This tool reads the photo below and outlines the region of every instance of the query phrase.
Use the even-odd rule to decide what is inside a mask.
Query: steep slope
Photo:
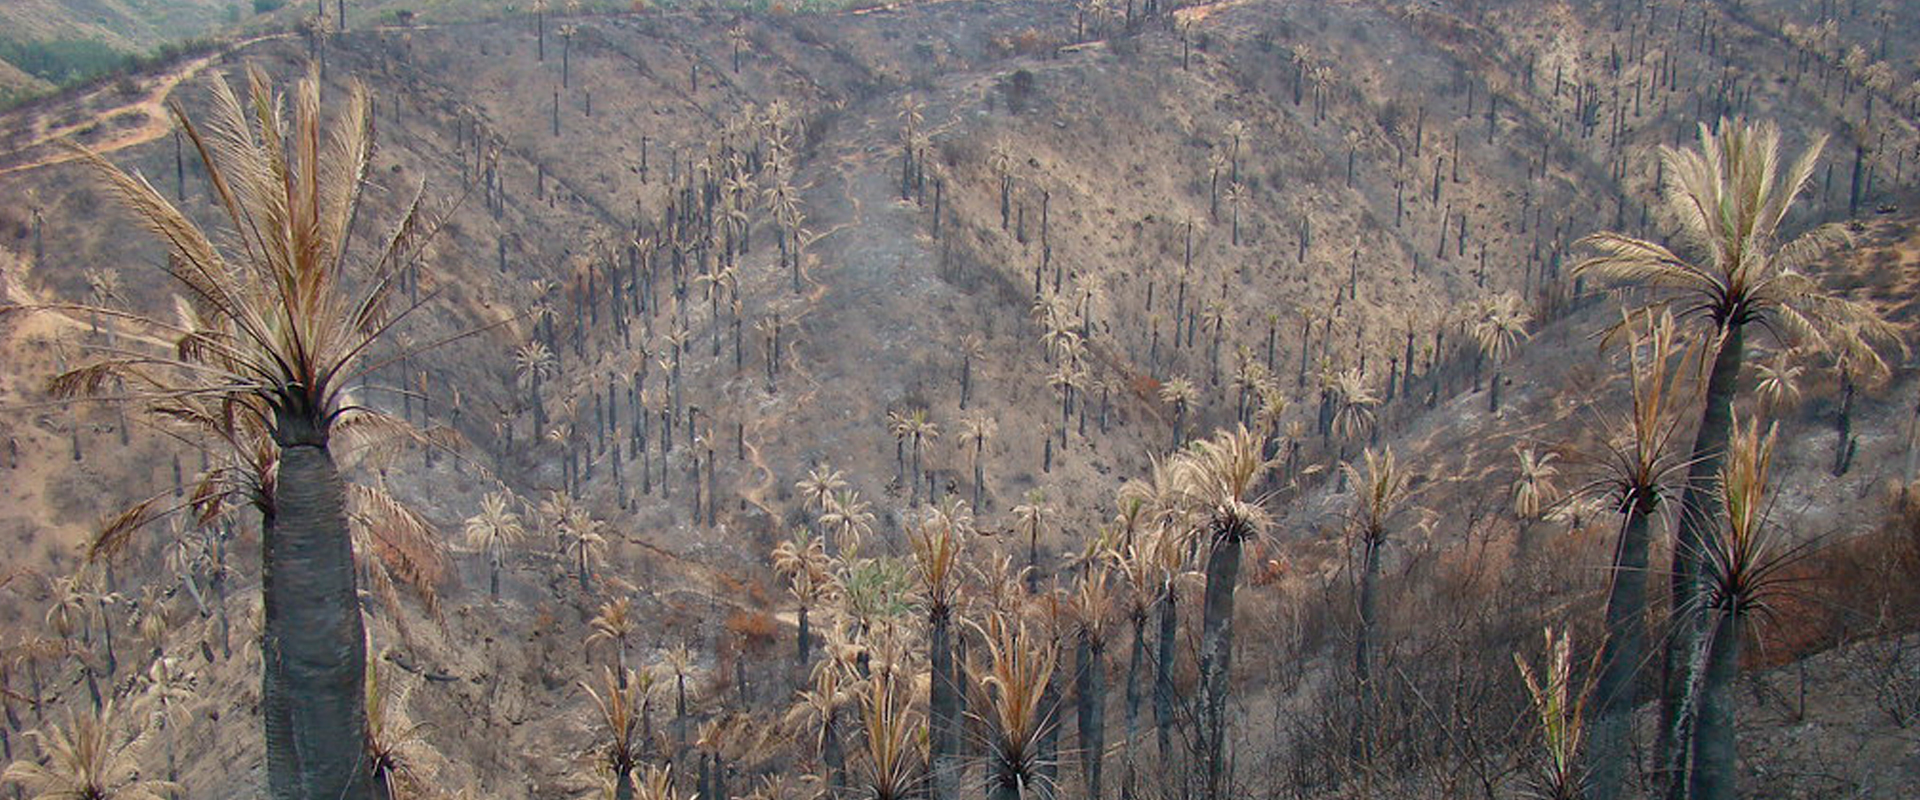
[[[1796,59],[1763,29],[1688,3],[1620,17],[1614,4],[1216,3],[1124,36],[1120,21],[1057,4],[944,2],[837,15],[640,14],[354,29],[324,47],[329,84],[357,75],[377,95],[380,190],[366,216],[382,222],[423,181],[448,222],[415,280],[425,306],[403,333],[415,344],[484,331],[399,361],[362,394],[366,402],[460,434],[459,454],[408,451],[376,476],[451,535],[488,491],[507,490],[531,504],[567,487],[609,524],[611,544],[594,591],[582,594],[544,529],[513,554],[501,605],[484,600],[485,565],[466,553],[438,593],[441,616],[381,598],[375,636],[411,687],[411,714],[432,726],[418,760],[431,782],[497,796],[572,797],[596,785],[578,759],[590,740],[582,620],[604,598],[633,595],[643,624],[635,659],[687,643],[700,661],[695,714],[706,720],[743,707],[764,715],[787,695],[785,661],[754,617],[787,605],[762,565],[770,544],[809,518],[793,485],[813,467],[831,462],[873,506],[878,551],[899,552],[904,525],[930,492],[972,497],[973,447],[959,433],[969,415],[997,423],[984,449],[982,527],[1010,532],[1010,509],[1038,490],[1053,511],[1042,566],[1065,565],[1110,514],[1113,491],[1167,451],[1180,415],[1159,393],[1175,377],[1197,384],[1187,434],[1232,424],[1249,409],[1235,376],[1258,363],[1288,386],[1305,470],[1276,504],[1283,524],[1260,549],[1247,644],[1295,654],[1240,667],[1251,694],[1243,731],[1276,765],[1315,754],[1279,714],[1326,698],[1343,625],[1345,494],[1329,467],[1360,448],[1317,431],[1322,374],[1358,368],[1386,401],[1377,440],[1417,466],[1433,521],[1414,525],[1392,567],[1416,587],[1391,619],[1411,654],[1459,569],[1515,565],[1499,589],[1530,611],[1493,622],[1481,647],[1513,647],[1566,607],[1592,608],[1606,543],[1597,510],[1575,512],[1577,536],[1557,537],[1505,515],[1513,443],[1578,443],[1618,397],[1588,338],[1617,312],[1564,277],[1573,240],[1603,226],[1660,232],[1643,208],[1656,178],[1655,153],[1719,110],[1779,117],[1797,143],[1856,111],[1810,86],[1763,79]],[[203,109],[209,79],[253,62],[284,79],[303,71],[309,42],[273,37],[141,76],[131,97],[108,88],[6,117],[0,278],[12,303],[99,295],[101,269],[118,270],[117,295],[146,308],[164,308],[166,291],[143,266],[160,255],[52,143],[61,134],[108,149],[211,222],[204,182],[159,112],[168,100]],[[0,388],[9,475],[0,531],[21,553],[0,622],[23,633],[40,628],[49,576],[73,569],[76,544],[121,501],[171,491],[200,458],[110,409],[48,407],[38,385],[100,338],[87,318],[0,320],[8,360]],[[250,635],[252,546],[244,529],[234,544],[230,642],[176,595],[167,650],[195,661],[211,699],[182,733],[198,746],[183,776],[192,794],[233,795],[258,782]],[[1863,402],[1861,466],[1847,479],[1819,483],[1823,450],[1809,445],[1792,465],[1816,528],[1855,531],[1880,511],[1860,501],[1892,478],[1904,402]],[[1505,410],[1490,414],[1461,331],[1474,302],[1501,291],[1528,297],[1542,321],[1512,367]],[[730,233],[699,234],[730,192],[714,175],[738,177],[753,195],[791,181],[804,214],[800,266],[785,268],[775,214],[753,197],[732,283],[711,280],[728,261]],[[1063,404],[1033,311],[1037,295],[1059,301],[1087,343],[1075,395]],[[1910,197],[1911,119],[1881,115],[1876,204]],[[888,430],[888,411],[927,410],[942,432],[917,459]],[[538,397],[516,382],[513,350],[536,340],[559,356]],[[119,577],[171,586],[162,527]],[[1845,152],[1838,181],[1825,180],[1799,225],[1841,217],[1848,208]],[[920,114],[919,173],[904,181],[903,109]],[[1797,433],[1825,427],[1825,398],[1789,422]],[[770,128],[789,141],[788,174],[770,167]],[[743,771],[787,765],[784,750],[742,757]],[[1897,282],[1877,289],[1904,324],[1910,315]],[[634,448],[635,407],[650,408],[644,457]],[[1912,225],[1901,216],[1873,235],[1896,244]],[[82,703],[75,671],[47,691]],[[1905,374],[1880,396],[1907,397]]]

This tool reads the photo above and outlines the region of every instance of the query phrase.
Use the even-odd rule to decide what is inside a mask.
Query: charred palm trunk
[[[1158,753],[1164,769],[1172,757],[1171,733],[1174,722],[1173,706],[1174,698],[1173,675],[1177,653],[1177,589],[1169,579],[1160,602],[1159,633],[1157,643],[1154,694],[1154,711]]]
[[[1106,674],[1104,663],[1104,642],[1094,637],[1083,635],[1077,655],[1079,670],[1076,689],[1081,758],[1087,800],[1100,800],[1103,796],[1102,777],[1105,748],[1105,715]]]
[[[1226,701],[1230,683],[1235,593],[1245,533],[1240,520],[1232,519],[1216,523],[1215,533],[1206,568],[1206,584],[1202,615],[1202,636],[1199,668],[1204,695],[1202,735],[1206,799],[1215,800],[1224,796],[1226,716]]]
[[[1696,617],[1701,550],[1716,528],[1712,505],[1732,424],[1732,402],[1743,361],[1743,320],[1730,320],[1709,374],[1702,419],[1691,455],[1692,461],[1681,499],[1680,517],[1673,549],[1670,583],[1673,632],[1667,646],[1658,738],[1654,752],[1669,761],[1665,778],[1669,798],[1683,797],[1689,784],[1684,772],[1684,749],[1676,746],[1684,737],[1687,687],[1694,682],[1692,653],[1698,650],[1702,624]]]
[[[365,641],[345,512],[345,487],[330,456],[324,425],[283,410],[273,435],[280,448],[278,480],[264,524],[263,587],[265,617],[263,694],[269,787],[273,800],[335,799],[360,800],[372,797],[371,773],[363,766],[361,746],[366,725],[364,702]]]
[[[1147,615],[1145,608],[1138,608],[1131,617],[1133,638],[1130,649],[1125,688],[1125,715],[1124,719],[1126,742],[1124,755],[1125,769],[1122,786],[1122,798],[1132,798],[1136,779],[1136,754],[1140,706],[1143,700],[1140,674],[1147,655],[1146,625]]]
[[[929,656],[931,671],[929,698],[930,726],[929,761],[933,769],[931,800],[950,800],[957,797],[962,767],[955,746],[959,733],[958,695],[952,648],[950,612],[944,607],[936,607],[929,613]]]
[[[1737,678],[1741,645],[1740,612],[1734,607],[1716,609],[1714,627],[1706,640],[1706,655],[1692,739],[1693,760],[1690,781],[1689,800],[1734,800],[1736,779],[1735,710],[1734,682]]]
[[[1630,751],[1631,717],[1636,697],[1637,681],[1644,654],[1644,628],[1650,521],[1654,507],[1651,498],[1635,498],[1628,509],[1615,554],[1606,607],[1606,639],[1603,647],[1601,670],[1595,688],[1591,716],[1591,800],[1615,800],[1621,796],[1625,782],[1627,756]]]

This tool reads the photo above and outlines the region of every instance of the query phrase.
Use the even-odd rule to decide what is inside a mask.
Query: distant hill
[[[120,69],[130,56],[150,54],[163,45],[210,35],[253,14],[252,0],[12,0],[0,5],[0,102]]]

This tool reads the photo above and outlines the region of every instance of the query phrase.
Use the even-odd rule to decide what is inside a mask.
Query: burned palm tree
[[[578,685],[593,701],[603,727],[604,742],[598,755],[601,764],[614,778],[616,800],[633,800],[635,793],[633,774],[642,761],[644,743],[641,733],[641,722],[645,718],[653,687],[652,672],[605,669],[599,690],[583,681]],[[654,774],[648,773],[648,785],[653,785]]]
[[[370,775],[358,765],[365,715],[363,691],[365,647],[347,517],[347,492],[328,445],[337,426],[362,410],[345,396],[350,383],[382,364],[371,360],[372,349],[406,312],[393,308],[392,293],[422,231],[418,199],[408,206],[391,236],[367,253],[349,249],[349,239],[371,171],[371,117],[367,91],[355,83],[337,120],[323,127],[319,83],[312,75],[295,85],[291,122],[263,71],[253,69],[245,99],[222,81],[215,82],[210,126],[201,127],[174,106],[179,125],[199,152],[229,229],[223,237],[210,235],[147,183],[84,148],[80,153],[143,225],[169,245],[164,272],[185,294],[173,321],[121,310],[109,314],[170,345],[152,352],[114,351],[53,381],[56,393],[73,395],[124,384],[154,399],[211,398],[234,413],[256,417],[279,452],[263,558],[267,654],[263,680],[269,791],[274,797],[317,796],[355,800],[371,795]]]
[[[1499,400],[1503,383],[1502,366],[1512,355],[1519,343],[1528,337],[1527,326],[1532,318],[1518,295],[1509,293],[1496,296],[1480,306],[1470,331],[1482,357],[1493,366],[1493,374],[1488,384],[1489,413],[1499,412]]]
[[[952,628],[956,607],[961,597],[961,554],[964,541],[971,532],[972,522],[957,498],[949,497],[930,513],[913,535],[912,546],[920,605],[925,613],[929,670],[929,761],[933,772],[932,793],[934,800],[956,798],[961,770],[959,751],[962,721],[960,711],[961,677],[955,666]]]
[[[526,533],[519,516],[511,510],[511,501],[507,492],[494,492],[483,497],[481,511],[466,521],[464,529],[467,547],[486,556],[489,570],[489,599],[497,602],[499,597],[500,575],[505,559],[506,549],[522,540]]]
[[[1199,668],[1203,694],[1200,721],[1206,798],[1227,797],[1225,756],[1226,716],[1234,639],[1233,618],[1241,556],[1246,542],[1266,531],[1271,520],[1255,490],[1272,465],[1264,456],[1264,438],[1241,427],[1198,442],[1173,461],[1175,495],[1200,525],[1191,532],[1207,544],[1206,583],[1203,608]]]
[[[381,667],[379,658],[370,658],[367,673],[366,695],[368,727],[365,739],[366,759],[373,777],[375,797],[385,800],[416,794],[422,789],[417,767],[418,752],[422,747],[425,724],[412,722],[407,709],[411,684],[395,687],[389,682],[391,676]]]
[[[1610,568],[1605,614],[1605,636],[1588,719],[1591,740],[1588,746],[1590,793],[1594,800],[1614,800],[1622,795],[1630,746],[1631,717],[1644,664],[1647,575],[1654,517],[1677,486],[1687,465],[1677,452],[1676,439],[1680,431],[1678,368],[1687,358],[1677,349],[1672,317],[1663,315],[1632,327],[1634,335],[1629,351],[1631,402],[1626,418],[1609,423],[1601,475],[1577,492],[1603,495],[1623,517]]]
[[[822,538],[812,534],[804,528],[797,528],[791,537],[781,542],[772,552],[773,567],[776,573],[787,579],[789,593],[797,602],[797,646],[796,665],[804,668],[811,656],[811,611],[834,594],[831,559],[826,554]]]
[[[1736,690],[1743,640],[1755,616],[1769,615],[1786,579],[1785,570],[1807,553],[1812,543],[1789,544],[1782,529],[1770,519],[1772,500],[1769,474],[1776,439],[1773,425],[1763,430],[1756,419],[1743,425],[1737,419],[1722,469],[1719,496],[1723,526],[1705,543],[1701,558],[1703,589],[1698,598],[1706,625],[1693,660],[1698,680],[1687,688],[1686,705],[1692,714],[1688,797],[1698,800],[1732,800],[1736,795]]]
[[[1771,124],[1722,120],[1718,126],[1699,125],[1699,149],[1661,149],[1667,206],[1678,224],[1678,251],[1661,244],[1613,232],[1594,234],[1580,241],[1599,253],[1575,266],[1574,273],[1658,289],[1655,304],[1672,310],[1679,319],[1700,319],[1711,335],[1712,351],[1703,408],[1681,501],[1671,577],[1672,608],[1683,610],[1699,608],[1700,556],[1717,522],[1709,507],[1731,431],[1732,405],[1745,359],[1745,341],[1751,325],[1781,338],[1822,343],[1829,335],[1862,336],[1880,343],[1896,342],[1894,331],[1869,308],[1831,292],[1807,271],[1847,238],[1838,226],[1819,227],[1789,240],[1783,227],[1788,211],[1812,177],[1826,140],[1817,139],[1781,172],[1779,129]],[[1692,679],[1688,659],[1702,630],[1698,619],[1685,619],[1666,650],[1666,685],[1662,697],[1661,751],[1673,751],[1671,734],[1681,722],[1681,694]],[[1669,786],[1683,786],[1684,776],[1668,775]]]
[[[1349,463],[1342,463],[1342,470],[1357,489],[1349,524],[1360,549],[1357,609],[1359,621],[1355,639],[1353,673],[1360,712],[1354,742],[1356,754],[1367,753],[1366,739],[1371,722],[1376,692],[1373,673],[1375,634],[1378,623],[1378,587],[1382,553],[1390,533],[1389,522],[1409,494],[1409,476],[1400,467],[1391,449],[1376,452],[1370,448],[1363,453],[1364,472]]]
[[[986,792],[989,800],[1045,800],[1057,796],[1057,788],[1046,777],[1047,767],[1042,754],[1042,741],[1057,723],[1056,710],[1046,700],[1058,657],[1049,637],[1030,632],[1026,625],[1001,612],[989,615],[979,632],[989,652],[985,663],[971,666],[979,696],[969,704],[969,714],[977,718],[986,736]]]

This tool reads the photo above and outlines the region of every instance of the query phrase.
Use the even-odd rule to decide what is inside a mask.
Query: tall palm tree
[[[534,429],[537,433],[545,428],[544,402],[541,394],[542,382],[556,372],[557,364],[554,355],[547,345],[537,340],[530,340],[515,350],[513,355],[518,388],[526,394],[534,413]]]
[[[1102,557],[1107,545],[1096,540],[1093,551],[1089,555],[1087,570],[1077,584],[1068,604],[1069,616],[1076,635],[1076,681],[1077,717],[1080,740],[1079,746],[1086,797],[1095,800],[1103,797],[1103,763],[1106,749],[1105,720],[1107,681],[1105,658],[1115,603],[1115,591],[1111,584],[1108,559]]]
[[[993,417],[983,414],[972,414],[962,420],[962,442],[971,443],[973,480],[971,509],[974,514],[979,514],[984,485],[983,459],[985,442],[997,432],[997,421]]]
[[[1178,449],[1185,440],[1185,429],[1186,417],[1190,407],[1198,396],[1198,392],[1191,381],[1183,377],[1175,377],[1165,383],[1160,390],[1161,399],[1174,407],[1175,420],[1172,432],[1172,449]]]
[[[1493,374],[1488,388],[1490,413],[1498,413],[1502,379],[1501,367],[1512,354],[1518,343],[1528,337],[1527,326],[1532,318],[1518,294],[1507,293],[1492,298],[1478,308],[1471,332],[1482,356],[1493,365]]]
[[[1199,668],[1203,694],[1201,736],[1206,798],[1226,797],[1225,772],[1226,701],[1230,682],[1235,596],[1242,551],[1246,542],[1264,532],[1271,520],[1255,490],[1273,463],[1266,459],[1264,438],[1242,427],[1193,444],[1193,448],[1178,455],[1173,463],[1175,492],[1180,503],[1202,524],[1191,533],[1203,538],[1208,547]]]
[[[141,727],[126,726],[118,717],[113,701],[109,700],[91,714],[70,716],[66,726],[53,725],[26,735],[36,742],[46,763],[25,759],[16,760],[0,774],[0,779],[20,785],[32,800],[166,800],[179,788],[169,782],[143,778],[138,761],[144,740]]]
[[[929,762],[933,770],[932,793],[933,800],[947,800],[957,796],[961,766],[958,748],[961,733],[960,704],[960,676],[955,667],[953,647],[952,624],[962,587],[959,571],[963,544],[972,527],[972,520],[956,498],[948,497],[919,525],[912,538],[914,570],[927,625],[929,672]]]
[[[1037,488],[1028,492],[1023,503],[1013,508],[1012,512],[1015,520],[1015,533],[1028,540],[1027,575],[1027,584],[1029,591],[1033,591],[1037,580],[1038,562],[1037,541],[1046,528],[1046,518],[1051,514],[1051,510],[1045,503],[1044,493]]]
[[[1627,417],[1609,425],[1602,475],[1581,489],[1581,493],[1602,493],[1623,517],[1611,564],[1605,612],[1605,637],[1589,713],[1589,791],[1593,800],[1614,800],[1622,795],[1638,681],[1644,659],[1647,575],[1653,516],[1675,488],[1687,465],[1676,452],[1675,441],[1681,428],[1676,365],[1687,358],[1677,350],[1672,316],[1664,315],[1633,327],[1634,341],[1629,350],[1631,401]]]
[[[1136,751],[1139,728],[1140,709],[1144,698],[1142,675],[1147,666],[1149,647],[1147,624],[1152,610],[1162,597],[1165,567],[1155,555],[1167,551],[1161,544],[1165,538],[1153,527],[1129,536],[1133,526],[1128,526],[1120,539],[1109,544],[1106,556],[1112,567],[1122,577],[1121,604],[1132,635],[1125,679],[1124,700],[1123,796],[1132,797],[1136,781]],[[1122,518],[1144,515],[1147,506],[1143,499],[1121,494]]]
[[[652,671],[638,672],[607,668],[598,690],[584,681],[578,684],[593,701],[605,730],[605,746],[599,757],[604,767],[614,776],[615,786],[614,800],[633,800],[636,792],[632,773],[640,765],[645,744],[640,734],[641,720],[645,717],[653,688]],[[648,783],[652,786],[654,776],[649,772]]]
[[[622,597],[602,604],[594,618],[589,621],[590,632],[586,642],[589,649],[595,642],[606,641],[616,648],[615,670],[617,674],[624,677],[629,671],[627,664],[628,643],[636,627],[630,598]]]
[[[776,546],[771,555],[775,573],[788,579],[788,590],[798,604],[797,619],[797,645],[796,666],[804,667],[811,657],[810,614],[814,607],[832,595],[832,581],[831,560],[826,554],[822,537],[811,534],[805,527],[795,529],[793,535]]]
[[[542,502],[541,512],[552,529],[559,551],[573,565],[582,593],[589,593],[593,562],[605,548],[608,542],[600,531],[605,527],[586,507],[564,492],[550,492],[548,499]]]
[[[1373,664],[1374,633],[1378,622],[1378,583],[1382,550],[1389,534],[1388,522],[1409,494],[1409,477],[1400,467],[1390,447],[1377,453],[1369,447],[1363,454],[1364,474],[1351,463],[1342,463],[1342,469],[1357,488],[1350,524],[1360,547],[1358,606],[1359,626],[1355,636],[1354,671],[1356,691],[1361,706],[1355,742],[1356,749],[1363,748],[1371,716],[1374,695]]]
[[[841,743],[839,723],[841,711],[854,701],[853,687],[847,675],[847,668],[833,660],[823,660],[814,666],[811,686],[797,693],[795,705],[788,711],[785,721],[803,730],[823,773],[823,780],[828,787],[836,785],[844,765],[844,751]]]
[[[319,80],[312,74],[294,87],[291,124],[278,113],[284,106],[263,72],[254,68],[244,100],[223,80],[215,80],[210,126],[202,128],[175,106],[177,122],[199,153],[230,229],[224,237],[211,236],[148,184],[88,150],[81,154],[143,225],[169,244],[165,273],[189,296],[179,322],[116,311],[116,316],[146,327],[170,346],[159,352],[109,356],[56,379],[54,388],[69,393],[100,389],[116,380],[148,387],[152,396],[218,398],[240,413],[258,418],[279,451],[263,550],[267,657],[263,680],[269,788],[274,797],[366,798],[372,790],[357,747],[365,724],[363,686],[365,636],[355,588],[345,489],[329,449],[330,433],[361,409],[346,398],[347,386],[374,368],[370,349],[406,314],[388,301],[425,225],[413,200],[390,238],[362,257],[346,248],[370,173],[372,143],[369,93],[356,83],[333,126],[323,132]]]
[[[1696,715],[1690,745],[1692,765],[1688,796],[1694,800],[1732,800],[1736,795],[1736,690],[1743,639],[1752,616],[1768,614],[1786,579],[1785,569],[1807,552],[1809,545],[1790,546],[1769,518],[1773,501],[1768,483],[1776,436],[1774,425],[1762,430],[1756,419],[1742,426],[1737,419],[1721,473],[1719,500],[1723,525],[1703,545],[1702,568],[1703,591],[1697,596],[1708,625],[1691,660],[1698,665],[1697,687],[1689,687],[1687,701]]]
[[[481,511],[466,521],[464,528],[467,546],[474,551],[485,554],[489,568],[489,599],[497,602],[499,597],[500,575],[505,558],[506,549],[524,539],[526,531],[518,515],[512,511],[509,493],[504,491],[491,493],[483,497]]]
[[[972,379],[975,362],[984,358],[985,352],[984,340],[978,334],[968,334],[961,337],[959,348],[962,357],[961,390],[959,406],[962,410],[966,409],[970,399]]]
[[[938,439],[940,432],[937,424],[930,420],[928,410],[924,408],[915,408],[905,416],[905,427],[907,435],[910,440],[913,460],[913,474],[914,486],[910,496],[917,498],[919,494],[919,486],[922,481],[921,475],[922,467],[922,451],[927,442]]]
[[[1699,149],[1662,148],[1665,201],[1678,223],[1678,252],[1661,244],[1609,231],[1582,238],[1581,243],[1599,252],[1578,264],[1572,273],[1649,286],[1662,291],[1654,303],[1671,309],[1680,319],[1700,319],[1711,331],[1712,354],[1701,419],[1692,449],[1688,479],[1682,493],[1670,580],[1673,609],[1698,608],[1700,553],[1716,523],[1709,507],[1728,439],[1749,324],[1780,337],[1821,342],[1830,334],[1861,335],[1883,343],[1896,341],[1894,330],[1865,306],[1831,293],[1806,271],[1846,238],[1843,228],[1821,226],[1788,240],[1782,226],[1792,205],[1811,179],[1826,140],[1819,137],[1781,173],[1780,133],[1773,124],[1723,120],[1715,127],[1699,125]],[[1673,733],[1681,721],[1681,694],[1692,679],[1688,657],[1701,633],[1698,619],[1685,618],[1668,644],[1658,752],[1674,752]],[[1675,792],[1685,785],[1684,776],[1668,775],[1668,784]]]

